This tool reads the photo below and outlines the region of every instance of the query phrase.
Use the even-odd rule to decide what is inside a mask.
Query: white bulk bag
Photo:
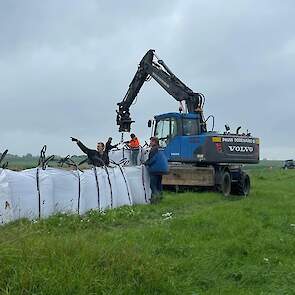
[[[112,207],[114,208],[126,205],[132,205],[131,192],[126,175],[124,171],[121,167],[115,167],[113,168],[106,168],[108,172],[111,183],[112,193],[112,198],[113,202]]]
[[[118,167],[112,168],[107,168],[95,167],[90,170],[85,170],[81,175],[81,209],[80,213],[82,214],[92,209],[107,210],[105,209],[114,208],[124,205],[130,205],[133,203],[131,201],[130,190],[127,179],[125,181],[123,176],[125,171],[121,171]]]
[[[88,169],[90,170],[84,170],[84,171],[81,175],[81,194],[80,199],[81,197],[80,206],[80,214],[83,214],[92,209],[100,209],[99,202],[100,204],[100,195],[99,188],[97,188],[97,185],[93,169]],[[99,174],[100,169],[96,168],[97,173],[97,177],[99,177],[100,172]]]
[[[47,217],[53,213],[52,199],[47,197],[52,195],[52,185],[49,179],[41,173],[39,169],[31,169],[20,172],[16,172],[8,170],[3,170],[1,174],[0,183],[0,198],[3,204],[6,198],[5,205],[6,208],[12,208],[11,220],[16,220],[22,218],[34,219],[40,217]],[[39,183],[40,191],[37,190],[37,173],[39,173]]]
[[[6,170],[1,169],[0,172],[0,224],[8,223],[9,222],[14,220],[13,217],[13,213],[12,204],[10,196],[10,190],[9,185],[5,171]]]
[[[125,166],[130,165],[131,161],[130,162],[131,156],[131,150],[125,148],[121,148],[123,149],[111,150],[109,153],[109,159],[117,164],[120,164]]]
[[[131,164],[131,152],[133,152],[129,149],[123,148],[122,149],[112,150],[109,152],[109,156],[110,160],[118,164],[120,164],[124,166],[130,166]],[[141,147],[138,154],[137,163],[139,164],[143,163],[147,160],[148,156],[149,149],[145,147]]]
[[[81,189],[79,188],[80,184],[79,176],[81,172],[73,170],[74,171],[69,171],[60,169],[52,168],[48,168],[43,172],[51,179],[53,187],[53,193],[52,197],[53,201],[54,213],[60,212],[65,213],[78,213],[80,199]]]
[[[132,200],[133,204],[143,204],[148,203],[150,202],[151,194],[150,184],[148,171],[144,165],[140,165],[142,166],[124,167],[124,168],[131,192]]]
[[[47,217],[55,213],[54,207],[53,194],[53,183],[52,178],[45,172],[47,171],[40,168],[33,168],[35,169],[30,169],[19,172],[14,172],[20,176],[18,177],[23,177],[26,182],[23,185],[19,182],[11,183],[12,189],[15,190],[21,194],[25,189],[32,192],[32,196],[29,196],[29,193],[27,193],[28,197],[28,205],[33,203],[34,209],[37,204],[38,208],[38,217]],[[20,209],[24,208],[22,206],[22,202],[25,202],[25,198],[21,196],[20,201]]]
[[[92,209],[104,210],[125,205],[142,204],[149,202],[151,194],[147,169],[143,166],[124,167],[116,166],[114,167],[95,167],[84,172],[74,171],[68,171],[60,169],[50,168],[45,169],[37,168],[16,172],[5,169],[0,169],[0,223],[6,223],[10,221],[22,218],[35,219],[41,217],[45,217],[60,212],[83,214]]]
[[[108,209],[113,208],[113,194],[112,187],[108,173],[108,172],[107,168],[95,168],[100,171],[98,179],[100,195],[100,210],[104,210]]]

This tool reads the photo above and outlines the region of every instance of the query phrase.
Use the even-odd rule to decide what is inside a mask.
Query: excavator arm
[[[127,92],[122,102],[118,103],[117,118],[117,124],[120,132],[130,132],[132,120],[130,116],[130,108],[144,83],[150,77],[157,81],[166,91],[178,101],[185,101],[186,106],[188,113],[200,113],[203,122],[205,125],[203,118],[202,109],[204,102],[204,96],[200,93],[195,93],[180,80],[175,76],[165,63],[157,58],[153,50],[149,50],[142,59],[140,63],[137,71],[130,84]]]

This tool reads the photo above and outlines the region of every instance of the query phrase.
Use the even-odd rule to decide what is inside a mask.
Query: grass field
[[[10,154],[5,157],[5,159],[3,163],[7,161],[8,163],[8,169],[13,170],[20,170],[32,168],[37,167],[39,158],[38,156],[24,156],[10,155]],[[273,168],[278,168],[283,166],[283,161],[281,160],[261,160],[259,164],[251,165],[245,165],[245,168],[248,169],[254,170],[255,169],[268,168],[272,167]],[[72,159],[77,163],[81,162],[86,157],[82,155],[83,156],[73,156]],[[57,162],[52,161],[54,162],[49,162],[49,166],[55,167],[59,167],[58,166]],[[82,168],[86,168],[88,164],[84,164],[86,165],[81,166]],[[60,156],[56,156],[56,159],[60,159]]]
[[[240,199],[227,199],[216,193],[211,192],[197,193],[165,193],[165,197],[161,204],[118,208],[105,213],[91,212],[83,217],[58,215],[38,222],[20,221],[0,227],[0,286],[1,294],[295,294],[295,170],[285,171],[277,169],[261,169],[251,171],[253,183],[251,197]]]
[[[34,168],[38,166],[39,157],[35,156],[29,156],[31,157],[26,156],[8,155],[7,155],[3,161],[3,164],[8,161],[8,169],[17,171],[27,169]],[[72,159],[77,163],[81,162],[86,157],[84,156],[73,156]],[[54,167],[59,167],[57,161],[52,161],[50,163],[49,161],[49,166]],[[55,159],[57,160],[61,158],[60,156],[55,156]],[[84,168],[88,166],[86,165],[79,166],[83,168]],[[67,165],[63,166],[66,167],[66,166]]]

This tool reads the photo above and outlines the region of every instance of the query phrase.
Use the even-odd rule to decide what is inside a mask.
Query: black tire
[[[229,172],[228,171],[224,171],[222,175],[220,187],[220,190],[225,197],[229,196],[231,192],[231,176]]]
[[[242,172],[239,179],[237,182],[232,184],[232,194],[243,196],[248,196],[250,192],[251,184],[249,175],[243,172],[243,174]]]

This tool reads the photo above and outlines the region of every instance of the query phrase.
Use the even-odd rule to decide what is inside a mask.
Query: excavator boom
[[[204,96],[200,93],[195,93],[178,78],[177,78],[163,61],[158,59],[151,48],[142,59],[138,67],[138,69],[130,84],[127,92],[122,102],[118,103],[117,118],[117,124],[120,132],[130,132],[132,120],[130,116],[130,108],[144,83],[150,76],[177,101],[185,101],[187,111],[190,113],[200,113],[203,119],[202,110],[204,102]]]

